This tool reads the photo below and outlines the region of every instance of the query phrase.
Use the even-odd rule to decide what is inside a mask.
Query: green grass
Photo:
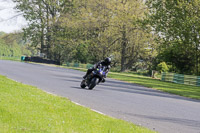
[[[108,77],[115,79],[121,80],[124,81],[131,83],[139,84],[140,85],[151,88],[159,90],[170,93],[186,97],[196,99],[200,99],[200,87],[193,86],[181,84],[177,84],[168,82],[164,82],[160,80],[156,79],[153,79],[149,77],[136,75],[136,74],[118,73],[110,72]]]
[[[73,103],[68,99],[46,93],[41,90],[31,86],[22,84],[11,80],[3,76],[0,76],[0,132],[3,133],[18,133],[23,132],[31,133],[29,132],[54,133],[97,133],[131,133],[129,132],[137,133],[135,132],[144,133],[148,133],[153,132],[145,128],[120,120],[103,115],[94,112],[87,108],[79,106]]]
[[[17,61],[21,61],[21,57],[14,57],[4,56],[0,56],[0,59],[3,60],[8,60]]]
[[[178,95],[194,99],[199,99],[200,101],[200,87],[192,86],[190,85],[178,84],[167,82],[162,81],[158,79],[153,79],[150,77],[144,76],[134,73],[125,73],[113,72],[109,72],[108,77],[111,78],[127,82],[136,84],[150,88],[151,88],[163,91],[169,93]],[[77,68],[69,67],[67,68],[74,69],[84,71],[86,71],[86,69],[81,68]]]

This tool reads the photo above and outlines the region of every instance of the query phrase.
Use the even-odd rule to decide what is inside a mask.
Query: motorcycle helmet
[[[111,63],[111,58],[107,57],[104,61],[107,65],[110,65]]]

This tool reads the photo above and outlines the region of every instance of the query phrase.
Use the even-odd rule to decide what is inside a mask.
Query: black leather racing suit
[[[88,69],[86,74],[83,78],[85,79],[92,71],[100,67],[105,67],[104,72],[107,74],[102,78],[106,78],[107,75],[111,67],[109,67],[111,66],[105,63],[107,62],[103,61],[101,61],[95,64],[94,65],[92,68]]]

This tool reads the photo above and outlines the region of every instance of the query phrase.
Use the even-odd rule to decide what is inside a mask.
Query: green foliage
[[[166,63],[164,62],[160,62],[162,63],[158,64],[156,70],[160,72],[168,72],[169,69]]]
[[[0,36],[5,35],[3,34],[7,34],[5,33],[0,31]]]
[[[162,60],[171,64],[176,67],[178,72],[194,74],[198,75],[199,73],[198,69],[199,63],[199,57],[200,53],[199,44],[200,40],[199,35],[200,27],[199,23],[200,9],[200,1],[198,0],[187,1],[183,0],[178,1],[176,0],[167,1],[159,0],[147,0],[146,3],[149,9],[149,12],[147,21],[154,33],[158,35],[160,38],[156,40],[160,44],[159,55],[163,57]]]
[[[25,38],[30,40],[32,45],[38,49],[40,53],[45,53],[47,57],[61,62],[72,61],[76,61],[86,63],[95,63],[111,55],[116,55],[114,61],[114,65],[121,66],[121,70],[130,69],[140,58],[149,66],[151,65],[151,61],[155,54],[155,43],[150,37],[152,34],[143,29],[140,22],[144,18],[145,6],[141,1],[134,0],[122,1],[111,1],[89,0],[83,0],[85,1],[77,0],[72,1],[70,0],[38,0],[34,1],[20,0],[14,0],[16,3],[16,8],[23,12],[25,17],[29,23],[29,27],[23,30]]]
[[[165,82],[155,79],[151,79],[153,78],[143,76],[139,76],[135,74],[130,74],[124,73],[118,74],[120,73],[110,73],[109,72],[108,77],[120,80],[129,82],[130,83],[138,84],[143,86],[160,90],[166,92],[182,96],[195,99],[200,99],[200,91],[199,87],[187,85],[180,84],[176,84],[167,82]]]
[[[86,0],[38,0],[34,1],[20,0],[14,0],[16,3],[16,8],[23,12],[25,17],[29,21],[29,26],[24,31],[24,36],[40,53],[44,53],[48,58],[62,62],[70,61],[74,61],[86,63],[94,63],[111,55],[114,55],[113,66],[120,68],[121,71],[136,68],[138,63],[142,60],[146,69],[151,70],[156,67],[158,63],[163,62],[172,65],[173,71],[181,73],[194,74],[199,75],[200,66],[200,48],[200,40],[199,35],[200,27],[199,23],[200,19],[200,0],[185,1],[183,0],[178,1],[174,0],[169,1],[157,0],[149,0],[145,1],[146,5],[141,1],[134,0],[118,1],[120,0],[114,1]]]
[[[76,49],[75,56],[74,55],[74,60],[82,63],[87,63],[89,58],[88,49],[88,48],[87,44],[79,44]]]
[[[24,42],[23,44],[21,33],[12,33],[8,34],[4,34],[0,36],[0,56],[18,57],[20,57],[22,55],[31,55],[30,50],[27,49],[27,46]]]
[[[159,53],[157,57],[158,61],[156,62],[160,62],[164,61],[168,63],[169,64],[171,64],[174,69],[172,70],[175,72],[188,74],[192,74],[193,70],[195,70],[195,64],[194,51],[188,49],[188,51],[185,51],[185,48],[188,47],[184,45],[178,46],[176,44],[164,49]]]
[[[23,12],[23,16],[24,16],[28,23],[28,27],[24,29],[24,38],[29,41],[30,41],[32,46],[38,49],[38,52],[45,54],[46,57],[62,62],[65,60],[62,58],[69,58],[69,56],[66,57],[65,54],[67,53],[71,54],[71,50],[67,50],[70,49],[65,47],[69,46],[66,44],[71,44],[71,43],[68,39],[66,42],[65,29],[66,28],[62,28],[61,20],[59,19],[64,13],[69,12],[72,6],[72,1],[70,0],[38,0],[34,1],[20,0],[13,0],[16,4],[16,8],[22,12]]]

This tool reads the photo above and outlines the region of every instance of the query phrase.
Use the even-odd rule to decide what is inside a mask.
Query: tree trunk
[[[44,26],[42,26],[41,29],[41,38],[40,36],[41,40],[40,39],[41,43],[41,48],[40,53],[44,53],[43,54],[45,53],[44,47],[45,49],[44,42]]]
[[[49,16],[49,7],[47,4],[47,17],[46,15],[47,23],[47,34],[46,32],[47,40],[47,58],[51,58],[50,55],[50,46],[51,44],[50,43],[51,37],[50,33],[51,35],[50,31],[49,20],[50,19]]]
[[[199,35],[197,31],[196,33],[195,43],[196,47],[195,45],[196,48],[195,51],[196,49],[195,53],[196,59],[195,64],[196,62],[195,66],[196,64],[196,74],[198,77],[199,73],[199,67],[198,69],[199,61],[199,54],[198,56],[199,49],[198,51],[199,45],[199,38],[198,40]]]
[[[127,44],[126,33],[126,29],[124,24],[123,26],[122,36],[122,40],[121,49],[122,47],[121,52],[121,72],[125,71],[126,67],[125,69],[126,56],[125,58]]]
[[[41,45],[40,49],[40,53],[44,54],[45,52],[44,47],[45,49],[44,42],[44,20],[43,16],[44,18],[42,11],[42,7],[40,3],[38,3],[39,7],[39,14],[41,23],[40,27],[41,25],[40,36],[40,41]]]

